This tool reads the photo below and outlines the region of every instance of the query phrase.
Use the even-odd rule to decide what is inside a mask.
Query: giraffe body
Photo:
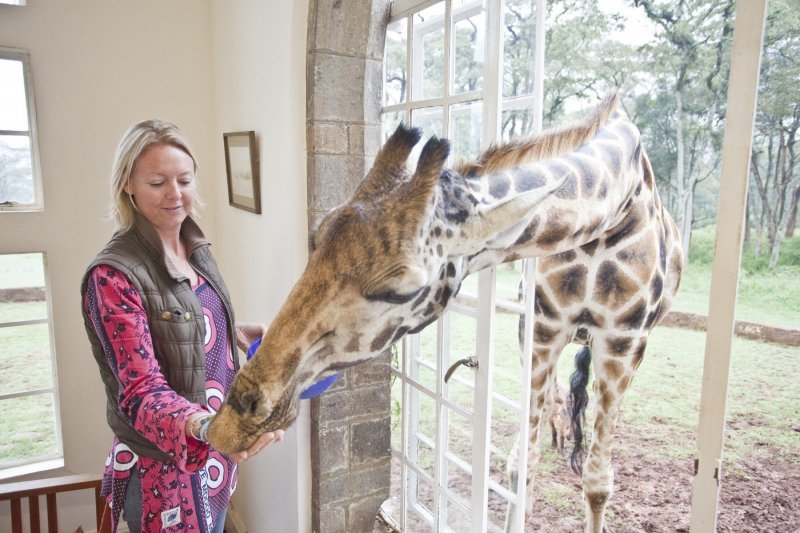
[[[583,475],[588,531],[599,531],[613,482],[610,464],[611,442],[620,402],[643,355],[648,332],[665,313],[677,289],[682,263],[681,249],[674,223],[660,203],[651,169],[636,128],[619,109],[616,95],[610,96],[581,124],[488,150],[477,161],[446,170],[449,142],[435,137],[426,142],[412,175],[405,163],[422,133],[400,126],[380,151],[370,172],[349,201],[327,214],[315,234],[308,264],[268,331],[255,355],[238,373],[227,399],[210,425],[208,437],[214,447],[227,453],[245,449],[263,432],[287,427],[297,416],[299,393],[324,373],[374,358],[406,334],[419,331],[442,315],[466,276],[483,268],[524,257],[540,257],[537,277],[531,405],[530,473],[538,461],[538,439],[542,411],[560,351],[570,340],[590,347],[597,389],[595,400],[596,421]]]

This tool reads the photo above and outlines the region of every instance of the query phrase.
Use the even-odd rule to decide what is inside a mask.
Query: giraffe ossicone
[[[660,202],[652,171],[636,127],[619,108],[618,96],[611,94],[581,123],[491,148],[474,161],[445,169],[451,146],[447,140],[434,137],[425,142],[413,173],[406,163],[422,132],[400,125],[378,153],[373,166],[349,201],[329,212],[317,228],[306,269],[289,294],[253,358],[237,374],[227,398],[211,423],[207,436],[214,447],[226,453],[246,449],[264,432],[288,427],[297,416],[300,393],[322,375],[374,358],[408,333],[417,332],[440,317],[458,291],[463,278],[483,268],[526,257],[541,257],[537,273],[531,403],[530,482],[538,459],[539,426],[546,397],[554,381],[554,366],[565,344],[574,341],[590,348],[597,389],[593,437],[583,471],[589,531],[602,527],[604,507],[611,493],[610,449],[619,404],[641,360],[649,331],[665,314],[677,290],[683,259],[676,226]]]

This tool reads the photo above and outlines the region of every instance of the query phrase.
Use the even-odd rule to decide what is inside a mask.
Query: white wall
[[[228,206],[226,185],[221,180],[216,183],[219,202],[216,243],[214,249],[234,300],[238,320],[269,323],[305,266],[307,249],[305,124],[305,79],[307,16],[308,0],[213,0],[211,13],[213,45],[215,129],[214,147],[217,152],[217,174],[224,175],[223,132],[255,130],[260,149],[261,165],[262,215],[257,215]],[[305,410],[283,442],[268,449],[242,468],[234,503],[252,533],[310,531],[309,411]]]
[[[113,226],[103,220],[109,198],[107,180],[114,148],[128,124],[153,116],[173,121],[185,132],[198,155],[200,190],[207,204],[201,223],[212,241],[240,318],[269,322],[305,263],[305,46],[307,1],[141,0],[136,1],[37,0],[24,7],[0,6],[0,45],[30,50],[36,95],[45,203],[45,213],[0,213],[0,253],[43,250],[47,255],[54,323],[66,470],[75,473],[100,472],[111,441],[104,414],[104,395],[79,312],[79,282],[86,264],[110,237]],[[307,437],[299,440],[295,429],[288,440],[244,467],[236,497],[251,532],[306,530],[307,500]],[[222,131],[255,129],[261,143],[263,216],[253,215],[227,206]],[[77,502],[83,498],[60,498],[60,529],[72,532],[78,524],[93,525],[93,510]],[[0,504],[0,531],[10,524],[8,503]]]

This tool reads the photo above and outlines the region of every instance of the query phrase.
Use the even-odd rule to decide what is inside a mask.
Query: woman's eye
[[[159,187],[163,185],[163,182],[153,182],[149,184],[151,187],[155,187],[155,188]]]

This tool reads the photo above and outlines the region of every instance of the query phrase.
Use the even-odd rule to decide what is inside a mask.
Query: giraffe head
[[[443,169],[450,150],[448,140],[431,138],[423,147],[413,174],[406,164],[413,147],[420,141],[421,131],[400,126],[381,149],[369,173],[350,200],[328,213],[313,236],[312,250],[305,270],[274,319],[253,358],[237,373],[227,398],[210,425],[208,437],[213,446],[224,453],[247,449],[261,433],[288,427],[297,416],[300,393],[327,372],[362,362],[378,355],[405,334],[417,332],[440,316],[468,272],[468,259],[492,246],[507,247],[512,239],[529,223],[534,209],[559,183],[552,184],[508,198],[481,201],[465,180]]]

